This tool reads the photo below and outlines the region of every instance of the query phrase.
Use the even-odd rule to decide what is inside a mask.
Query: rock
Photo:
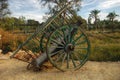
[[[14,53],[11,52],[6,53],[10,56]]]
[[[1,55],[2,51],[0,48],[0,53]]]
[[[31,58],[36,58],[36,57],[33,52],[29,50],[28,52],[27,50],[27,52],[23,50],[19,50],[15,56],[14,57],[21,60],[26,61],[31,61],[33,59]]]
[[[25,51],[21,50],[13,57],[19,58],[17,59],[22,59],[23,57],[23,55],[27,54]]]
[[[0,57],[2,54],[2,50],[0,48]]]

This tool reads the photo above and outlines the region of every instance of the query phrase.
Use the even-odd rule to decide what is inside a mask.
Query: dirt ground
[[[44,69],[39,72],[35,72],[26,70],[26,67],[27,63],[14,59],[8,59],[6,60],[0,60],[0,80],[120,80],[120,62],[93,62],[89,61],[80,69],[76,71],[70,72],[62,72],[54,68]]]

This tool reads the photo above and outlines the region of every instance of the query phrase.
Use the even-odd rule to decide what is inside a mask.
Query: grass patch
[[[89,60],[96,61],[120,61],[120,45],[116,44],[111,44],[109,45],[104,45],[92,46],[91,53]]]
[[[96,61],[120,61],[120,35],[119,37],[120,33],[116,32],[117,33],[108,33],[110,34],[105,33],[93,34],[92,32],[92,35],[89,31],[88,37],[89,36],[91,44],[91,56],[90,54],[89,60]]]

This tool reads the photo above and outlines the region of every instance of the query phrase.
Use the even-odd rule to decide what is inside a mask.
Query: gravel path
[[[13,59],[9,59],[7,60],[0,60],[0,80],[120,80],[120,62],[93,62],[89,61],[80,69],[76,71],[72,72],[62,72],[58,70],[54,69],[56,68],[43,69],[43,70],[39,72],[35,72],[26,70],[26,67],[27,63],[23,62]]]

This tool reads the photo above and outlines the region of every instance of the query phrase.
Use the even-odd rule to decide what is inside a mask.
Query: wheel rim
[[[62,28],[58,29],[51,34],[46,45],[46,52],[51,63],[58,69],[62,71],[72,70],[76,70],[80,68],[87,60],[90,52],[90,45],[89,41],[86,36],[81,30],[80,28],[76,27],[63,26]]]

